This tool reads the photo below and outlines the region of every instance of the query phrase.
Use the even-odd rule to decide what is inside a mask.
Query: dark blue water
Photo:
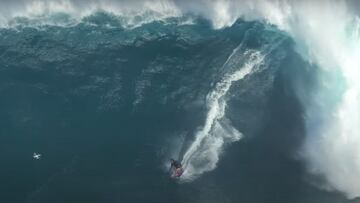
[[[45,203],[186,202],[245,202],[249,203],[332,202],[349,202],[339,194],[319,190],[309,182],[302,161],[296,157],[304,135],[303,110],[294,93],[293,84],[301,82],[310,89],[315,80],[306,67],[310,66],[295,52],[293,40],[275,28],[260,22],[245,22],[240,20],[229,28],[214,30],[208,21],[199,19],[190,25],[179,25],[174,18],[172,23],[154,22],[132,29],[125,29],[103,13],[84,19],[82,23],[67,27],[50,26],[34,27],[21,26],[0,30],[0,203]],[[221,68],[238,44],[242,44],[239,51],[256,50],[266,53],[263,69],[233,84],[227,97],[226,116],[236,128],[245,135],[243,139],[225,147],[215,170],[205,173],[191,182],[181,183],[170,179],[164,167],[170,157],[171,147],[181,148],[180,158],[194,138],[196,130],[204,124],[207,115],[206,96],[213,90],[216,83],[230,70]],[[39,161],[32,158],[33,152],[41,153],[43,157]],[[184,142],[175,142],[180,137]]]

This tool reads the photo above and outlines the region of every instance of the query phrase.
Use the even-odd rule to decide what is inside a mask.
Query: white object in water
[[[41,158],[41,154],[38,154],[34,152],[33,154],[33,158],[37,160],[39,160]]]

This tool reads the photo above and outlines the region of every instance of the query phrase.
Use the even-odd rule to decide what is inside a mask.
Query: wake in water
[[[246,61],[244,65],[236,71],[228,74],[218,83],[213,91],[208,94],[206,104],[207,102],[208,111],[204,126],[195,134],[195,139],[183,156],[182,164],[185,171],[182,177],[184,181],[190,181],[197,177],[205,172],[210,171],[216,168],[221,153],[225,144],[234,142],[239,140],[242,138],[242,134],[232,126],[229,120],[225,117],[226,103],[226,96],[233,83],[242,79],[246,76],[254,72],[256,68],[262,63],[264,57],[260,52],[251,50],[244,53],[243,55],[238,46],[232,53],[224,64],[222,68],[230,68],[238,66],[245,59]]]

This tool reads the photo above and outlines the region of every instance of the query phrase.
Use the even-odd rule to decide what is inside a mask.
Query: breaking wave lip
[[[115,14],[100,10],[97,10],[87,16],[84,16],[80,18],[76,18],[66,13],[56,13],[49,15],[45,15],[28,17],[24,17],[18,16],[11,19],[6,22],[0,23],[0,27],[5,28],[30,27],[39,28],[48,26],[67,27],[71,27],[76,26],[80,24],[84,24],[92,26],[100,26],[108,28],[115,28],[134,29],[153,22],[161,22],[164,24],[189,25],[194,24],[194,19],[192,16],[180,17],[176,16],[174,17],[162,16],[152,12],[148,12],[139,14],[133,16],[125,15],[115,15]]]
[[[215,89],[208,94],[206,100],[208,110],[204,126],[195,134],[195,138],[183,156],[182,164],[184,168],[184,173],[181,180],[185,182],[191,181],[198,177],[205,172],[215,169],[223,148],[225,144],[231,143],[240,140],[242,137],[242,133],[232,126],[230,122],[225,116],[226,104],[226,100],[225,98],[233,83],[242,79],[253,72],[257,66],[261,65],[264,58],[262,54],[259,51],[249,50],[244,53],[238,51],[239,47],[237,47],[227,59],[222,68],[226,68],[228,66],[237,66],[239,61],[248,58],[244,65],[233,73],[228,74],[216,85]]]
[[[88,23],[92,25],[98,25],[95,23],[89,22],[89,17],[101,15],[106,15],[108,19],[115,22],[122,27],[130,29],[138,27],[142,25],[156,21],[161,21],[167,23],[171,23],[173,18],[178,18],[177,23],[181,25],[186,24],[192,24],[193,22],[190,16],[184,18],[181,12],[172,1],[136,1],[132,2],[122,1],[113,1],[109,0],[99,1],[94,0],[92,1],[84,2],[72,0],[52,0],[48,1],[42,0],[31,0],[7,5],[3,3],[3,9],[0,8],[0,27],[11,28],[19,26],[39,27],[44,26],[64,26],[62,27],[74,26],[80,23]],[[107,21],[103,23],[107,26]],[[4,10],[8,5],[8,9]]]
[[[325,58],[329,58],[329,54],[333,54],[334,67],[324,66],[320,77],[326,74],[333,80],[323,80],[315,91],[316,96],[313,96],[309,102],[302,102],[308,106],[306,114],[307,136],[302,151],[302,155],[307,162],[309,171],[313,174],[324,176],[327,190],[337,190],[342,192],[350,199],[355,198],[360,196],[360,184],[358,180],[360,176],[360,152],[359,148],[360,140],[359,132],[360,114],[360,92],[359,73],[360,61],[358,57],[360,53],[360,43],[359,28],[360,22],[357,17],[352,23],[352,29],[350,33],[336,34],[332,37],[334,42],[328,48],[327,52],[322,52],[318,53],[318,57]],[[343,26],[346,26],[344,22]]]

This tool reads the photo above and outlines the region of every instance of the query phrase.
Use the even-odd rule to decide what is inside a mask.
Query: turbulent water
[[[55,0],[51,1],[4,1],[0,3],[0,158],[0,203],[124,202],[297,202],[301,203],[324,202],[328,203],[359,202],[360,192],[360,102],[360,21],[357,14],[357,1],[347,1],[210,1],[94,1]],[[169,158],[180,160],[184,168],[184,173],[179,180],[169,179]],[[32,157],[34,152],[42,154],[38,161]]]

